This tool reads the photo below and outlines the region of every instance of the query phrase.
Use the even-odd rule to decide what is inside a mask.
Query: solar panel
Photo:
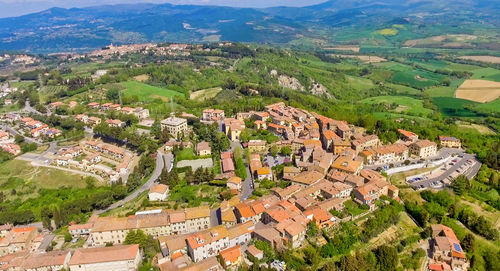
[[[460,245],[456,243],[453,244],[456,251],[458,252],[462,252]]]

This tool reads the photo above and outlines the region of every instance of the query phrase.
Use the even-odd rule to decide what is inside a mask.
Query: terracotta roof
[[[436,146],[438,145],[434,142],[427,140],[420,140],[416,142],[411,145],[415,145],[419,147],[419,148],[423,148],[431,146]]]
[[[163,194],[169,190],[168,186],[164,184],[157,184],[152,186],[149,192],[150,194],[152,193],[156,193]]]
[[[210,210],[209,206],[206,205],[198,207],[190,208],[189,208],[185,210],[186,216],[185,215],[187,221],[189,219],[194,219],[208,217],[210,216]]]
[[[242,180],[240,177],[234,176],[230,178],[226,181],[229,183],[239,184],[243,181]]]
[[[241,249],[240,245],[235,245],[237,246],[231,247],[229,248],[220,252],[220,255],[225,263],[230,262],[231,264],[237,262],[238,260],[241,256]]]
[[[391,145],[388,145],[379,147],[375,149],[374,148],[375,153],[380,154],[385,154],[394,153],[399,154],[404,152],[408,150],[408,147],[402,144],[395,144]]]
[[[295,182],[302,184],[310,185],[315,183],[322,179],[323,178],[323,174],[316,171],[306,171],[300,173],[293,178],[292,181]]]
[[[47,253],[39,254],[32,254],[27,257],[23,262],[22,266],[23,270],[26,269],[35,269],[43,267],[56,266],[60,266],[64,265],[66,258],[70,252],[66,251],[52,251]]]
[[[359,161],[356,161],[351,159],[347,157],[341,156],[342,157],[338,157],[333,163],[332,166],[333,168],[353,173],[357,171],[361,166],[363,164]]]
[[[132,245],[127,245],[107,247],[97,248],[93,248],[77,249],[69,261],[69,265],[79,265],[99,263],[119,261],[126,261],[135,259],[139,250],[139,244],[134,244]]]
[[[239,203],[241,204],[237,204],[235,207],[239,212],[241,216],[241,217],[246,218],[250,217],[255,216],[255,212],[248,205],[244,203]]]
[[[271,174],[271,171],[269,167],[264,167],[257,169],[257,174],[260,175],[267,175]]]
[[[398,129],[398,132],[404,136],[408,138],[417,137],[418,137],[418,135],[410,131],[407,131],[402,129]]]
[[[250,245],[247,249],[247,253],[248,253],[253,256],[256,257],[260,255],[263,255],[263,251],[258,249],[258,248],[255,247],[255,245]]]

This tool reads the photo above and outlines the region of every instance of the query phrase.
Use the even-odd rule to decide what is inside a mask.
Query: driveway
[[[110,210],[117,208],[135,199],[139,195],[145,191],[147,191],[153,186],[155,182],[160,176],[164,167],[163,155],[159,150],[157,153],[155,170],[147,182],[123,199],[114,203],[107,208],[102,210],[97,210],[93,213],[98,215]]]

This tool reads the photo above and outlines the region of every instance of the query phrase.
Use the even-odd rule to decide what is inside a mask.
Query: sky
[[[66,8],[91,6],[107,4],[134,3],[161,3],[184,4],[220,5],[239,7],[259,7],[282,6],[307,6],[327,1],[325,0],[146,0],[140,1],[142,0],[0,0],[0,18],[7,17],[14,17],[26,14],[41,11],[53,7],[61,7]]]

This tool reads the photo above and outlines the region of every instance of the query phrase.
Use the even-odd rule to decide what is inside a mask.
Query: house
[[[236,190],[241,191],[242,179],[236,176],[232,176],[234,177],[230,177],[227,181],[227,186],[229,189],[233,189]]]
[[[225,134],[229,137],[231,141],[239,141],[241,132],[245,129],[245,125],[244,121],[232,118],[228,118],[224,119],[224,126]]]
[[[141,107],[138,107],[133,110],[133,114],[138,118],[142,120],[148,118],[150,115],[149,110]]]
[[[305,239],[306,229],[305,225],[299,222],[295,221],[291,219],[286,220],[279,223],[275,227],[278,232],[279,232],[284,244],[289,245],[293,248],[297,248],[300,247]]]
[[[380,164],[387,164],[391,163],[402,162],[408,159],[409,154],[409,150],[407,146],[403,144],[395,144],[383,146],[373,149],[373,162]]]
[[[17,155],[21,153],[21,147],[19,145],[12,143],[8,143],[6,144],[2,144],[0,147],[1,147],[3,151],[7,152],[13,155]]]
[[[196,146],[195,149],[198,156],[206,156],[211,155],[211,148],[209,143],[205,141],[201,141],[203,142],[199,142]]]
[[[462,248],[458,239],[452,229],[446,226],[439,224],[431,226],[432,232],[431,251],[432,255],[432,259],[431,264],[445,266],[449,266],[452,268],[449,270],[468,270],[469,266],[469,262],[467,260],[466,255]]]
[[[265,225],[262,227],[256,228],[254,232],[252,234],[253,239],[259,240],[268,243],[271,248],[281,248],[283,245],[283,239],[280,232],[270,225]]]
[[[416,134],[412,132],[401,129],[398,129],[398,131],[401,135],[403,141],[408,142],[416,142],[418,140],[419,136]]]
[[[225,153],[221,153],[221,155],[222,169],[224,173],[228,173],[233,172],[234,174],[235,168],[232,158],[232,152],[223,152]]]
[[[219,109],[204,109],[202,115],[202,121],[212,122],[214,121],[216,122],[220,120],[223,120],[225,117],[224,111]]]
[[[149,191],[148,196],[149,201],[165,201],[167,198],[169,192],[169,188],[167,185],[163,184],[154,184]]]
[[[77,106],[79,104],[75,101],[70,101],[69,104],[69,108],[73,108]]]
[[[75,116],[75,119],[78,121],[82,122],[86,124],[88,121],[89,116],[84,114],[79,114]]]
[[[103,110],[109,110],[109,107],[113,104],[111,103],[105,103],[101,105],[100,104],[100,109]]]
[[[0,131],[0,141],[5,141],[9,139],[9,133],[2,131]]]
[[[454,148],[461,148],[461,140],[457,138],[448,136],[439,136],[440,145],[443,147]]]
[[[109,109],[112,110],[119,111],[121,110],[121,106],[118,104],[113,104],[109,106]]]
[[[223,264],[224,268],[229,269],[234,268],[240,265],[242,261],[241,248],[240,244],[235,246],[231,247],[220,252],[220,257]]]
[[[338,138],[333,140],[333,146],[332,150],[335,155],[340,155],[346,151],[347,150],[351,149],[351,142],[347,140],[343,140],[343,139]]]
[[[255,229],[255,224],[251,221],[247,221],[247,222],[239,224],[234,225],[228,228],[229,243],[229,247],[233,247],[239,245],[243,245],[247,243],[251,240],[251,234]]]
[[[355,175],[359,174],[359,173],[362,168],[363,163],[359,161],[350,159],[349,157],[341,156],[340,156],[333,162],[332,167],[333,168],[339,171],[344,172]]]
[[[45,136],[46,136],[50,138],[54,138],[59,136],[63,133],[59,130],[54,128],[50,128],[45,131]]]
[[[314,208],[304,211],[304,214],[309,220],[314,222],[320,229],[332,227],[334,223],[333,224],[334,219],[332,215],[324,209],[317,207],[312,207]]]
[[[210,210],[209,206],[205,205],[202,206],[185,209],[185,218],[187,230],[189,232],[196,232],[202,230],[208,229],[210,225]]]
[[[26,257],[23,261],[21,265],[21,270],[30,271],[42,271],[55,270],[53,271],[64,269],[62,268],[67,268],[71,255],[70,251],[49,251],[51,252],[36,254],[31,254]]]
[[[293,184],[285,188],[276,187],[271,189],[271,194],[275,195],[276,196],[281,200],[287,200],[291,197],[296,193],[300,191],[302,187],[301,186],[296,184]]]
[[[300,169],[296,167],[286,166],[288,167],[284,167],[283,172],[283,179],[287,180],[291,180],[300,173]]]
[[[59,101],[55,102],[49,104],[49,108],[53,109],[57,109],[56,108],[63,105],[63,103]]]
[[[437,144],[434,142],[427,140],[419,140],[409,145],[409,152],[413,155],[423,158],[433,157],[437,155]]]
[[[368,135],[367,136],[363,136],[355,139],[351,142],[352,148],[353,149],[354,149],[356,153],[360,153],[361,151],[370,149],[371,148],[376,148],[380,145],[380,141],[377,135]]]
[[[88,117],[88,124],[91,126],[99,125],[100,124],[102,120],[100,118],[96,117]]]
[[[21,227],[17,228],[13,228],[6,234],[4,238],[0,239],[0,257],[5,255],[23,251],[30,251],[30,248],[32,248],[35,239],[38,235],[38,229],[34,227]]]
[[[247,145],[247,147],[251,154],[252,153],[265,153],[267,150],[266,141],[262,140],[250,140]]]
[[[85,224],[78,224],[70,225],[68,226],[68,230],[72,237],[76,238],[77,237],[90,235],[91,230],[93,226],[93,224],[91,223],[87,223]]]
[[[121,245],[108,247],[90,248],[76,249],[68,264],[70,271],[88,271],[121,270],[137,270],[138,267],[142,259],[141,254],[139,249],[139,245],[136,244],[132,245]]]
[[[298,185],[303,188],[304,188],[314,184],[320,181],[324,176],[325,175],[316,171],[306,171],[298,174],[291,180],[293,185],[294,184]]]
[[[183,255],[187,254],[187,248],[186,237],[188,236],[182,235],[171,235],[169,236],[159,236],[158,238],[158,242],[159,242],[162,255],[170,260],[174,260],[174,259]]]
[[[259,168],[256,173],[257,177],[257,179],[261,181],[265,179],[272,180],[273,180],[272,172],[270,168],[268,167],[261,167],[263,168]]]
[[[100,104],[96,102],[92,102],[88,104],[88,108],[89,107],[92,109],[98,109],[100,106]]]
[[[160,123],[162,131],[168,131],[166,132],[175,138],[178,138],[179,136],[183,137],[188,128],[187,124],[187,120],[183,118],[179,118],[172,115],[168,118],[161,121]]]
[[[209,229],[189,236],[186,239],[188,250],[188,254],[194,262],[198,262],[210,257],[218,255],[222,250],[226,249],[229,245],[229,239],[226,227],[221,225]]]
[[[247,251],[246,251],[248,255],[253,257],[258,260],[262,260],[264,256],[263,251],[255,247],[255,245],[250,245],[247,249]]]
[[[120,128],[124,128],[126,124],[126,123],[118,119],[106,119],[106,121],[105,121],[109,126],[110,127]]]

